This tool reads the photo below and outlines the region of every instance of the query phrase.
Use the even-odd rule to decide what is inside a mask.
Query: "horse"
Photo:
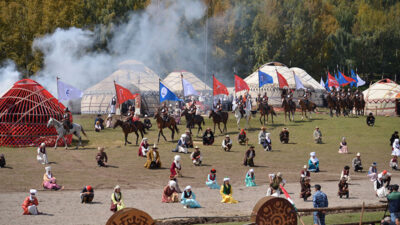
[[[338,117],[340,113],[340,109],[337,98],[336,96],[333,97],[328,93],[327,97],[326,97],[328,105],[328,107],[330,110],[330,116],[333,117],[333,110],[335,110],[335,113],[337,117]]]
[[[138,140],[139,136],[138,131],[140,132],[142,138],[143,138],[144,134],[142,133],[147,134],[145,129],[146,129],[145,125],[140,121],[135,121],[131,123],[128,121],[124,121],[117,119],[115,123],[113,125],[113,129],[114,129],[119,126],[121,127],[124,133],[125,137],[125,147],[127,144],[131,144],[132,143],[128,141],[128,134],[133,132],[135,133],[137,138],[136,141],[136,145],[138,145]]]
[[[202,124],[205,125],[205,123],[204,118],[200,115],[189,114],[188,110],[186,107],[182,112],[180,116],[185,116],[187,125],[187,127],[190,131],[191,134],[191,128],[195,128],[194,127],[197,123],[198,127],[198,129],[197,136],[201,130],[202,132]]]
[[[170,129],[172,133],[171,138],[173,141],[175,132],[179,133],[176,122],[174,118],[170,116],[169,117],[168,121],[164,121],[164,120],[160,114],[160,113],[157,112],[154,116],[154,117],[156,120],[159,131],[158,136],[158,141],[156,142],[159,142],[160,136],[161,134],[166,142],[167,140],[165,136],[164,137],[163,130],[164,128],[168,128]]]
[[[241,118],[245,118],[246,120],[245,130],[246,129],[248,129],[249,125],[249,121],[251,117],[251,103],[250,99],[247,99],[246,103],[246,107],[242,110],[244,110],[244,114],[243,117],[240,111],[240,108],[235,101],[232,107],[232,110],[235,115],[236,121],[237,119],[237,126],[239,131],[240,129],[240,122]]]
[[[314,113],[317,107],[316,104],[309,100],[308,99],[308,103],[307,105],[304,99],[300,99],[299,102],[300,107],[302,111],[302,121],[304,118],[304,114],[306,118],[308,118],[307,114],[307,110],[310,114],[310,118],[311,118],[311,114],[313,111]]]
[[[355,97],[354,102],[354,106],[356,113],[356,115],[364,115],[364,113],[365,101],[360,97]]]
[[[349,114],[347,110],[348,109],[347,102],[347,98],[345,97],[340,97],[338,102],[339,104],[340,110],[342,111],[343,115],[344,116],[348,116]],[[340,112],[339,113],[340,115]]]
[[[289,121],[294,121],[294,116],[296,109],[296,104],[290,99],[289,101],[287,98],[283,98],[282,103],[282,108],[284,109],[285,117],[285,124],[287,116],[289,119]]]
[[[277,115],[274,110],[272,106],[270,105],[265,105],[264,103],[260,103],[259,106],[260,115],[260,119],[259,119],[261,124],[264,125],[265,125],[265,116],[267,116],[267,124],[269,120],[269,114],[271,114],[272,124],[273,122],[273,116],[277,116]],[[264,124],[262,121],[262,116],[264,119]]]
[[[215,132],[216,124],[218,124],[218,127],[221,133],[226,132],[227,132],[227,126],[226,126],[228,119],[229,116],[227,112],[220,112],[220,114],[217,113],[213,110],[212,109],[209,115],[209,118],[212,118],[214,125],[214,134]],[[223,130],[220,129],[220,125],[221,121],[224,125],[224,126]]]
[[[68,147],[65,137],[67,135],[73,134],[74,135],[78,138],[79,141],[77,146],[76,147],[77,150],[79,146],[82,146],[81,137],[80,133],[82,132],[85,136],[86,138],[87,136],[82,126],[78,124],[74,123],[70,124],[72,125],[72,129],[70,129],[68,133],[66,129],[65,129],[62,123],[54,118],[50,117],[50,118],[47,124],[47,127],[54,127],[56,130],[58,135],[56,140],[54,148],[56,149],[57,148],[57,144],[60,138],[62,138],[64,142],[66,150]]]

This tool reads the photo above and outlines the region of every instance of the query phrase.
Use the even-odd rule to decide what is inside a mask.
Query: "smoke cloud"
[[[14,62],[10,60],[7,60],[1,65],[0,70],[0,79],[1,83],[0,88],[0,96],[1,96],[7,92],[15,82],[19,80],[19,73],[16,69],[16,66]]]

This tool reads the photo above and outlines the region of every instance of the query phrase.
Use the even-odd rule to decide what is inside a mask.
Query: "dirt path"
[[[39,210],[46,215],[34,216],[22,216],[21,203],[28,194],[19,192],[0,193],[0,224],[8,225],[39,224],[69,224],[74,225],[93,224],[97,225],[104,224],[112,214],[109,210],[111,190],[95,190],[95,200],[94,204],[80,204],[79,191],[38,191],[39,205]],[[242,186],[234,186],[234,197],[241,203],[232,205],[219,203],[220,199],[219,190],[210,190],[204,187],[196,188],[193,190],[196,194],[199,202],[203,208],[197,209],[184,209],[181,204],[165,204],[160,202],[161,198],[161,188],[155,189],[138,189],[122,190],[124,195],[124,200],[127,207],[133,207],[138,208],[147,212],[155,219],[161,218],[199,216],[225,216],[250,215],[252,208],[259,199],[265,195],[266,191],[266,184],[260,186],[249,188]],[[337,182],[325,182],[321,183],[322,189],[328,196],[329,202],[329,206],[341,206],[360,205],[363,201],[367,204],[374,204],[378,203],[378,199],[374,195],[372,182],[365,178],[358,180],[354,180],[350,186],[350,199],[341,199],[336,195],[337,189]],[[312,200],[305,202],[298,197],[299,189],[299,183],[291,183],[286,185],[287,190],[294,200],[298,208],[312,207]],[[393,183],[400,183],[400,179],[394,176]]]

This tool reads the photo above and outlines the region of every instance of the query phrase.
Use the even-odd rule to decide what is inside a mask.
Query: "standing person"
[[[315,152],[311,152],[310,154],[310,158],[308,162],[308,171],[315,172],[319,172],[319,160],[316,156],[316,153]]]
[[[322,134],[319,128],[320,127],[316,127],[313,134],[314,139],[315,143],[320,144],[322,143]]]
[[[30,189],[30,196],[26,197],[22,205],[23,211],[24,209],[23,215],[36,215],[40,214],[37,208],[38,204],[38,200],[36,196],[37,190],[33,189]]]
[[[254,165],[255,152],[253,144],[252,146],[251,144],[249,148],[245,153],[245,155],[243,165],[246,166],[253,167]]]
[[[97,165],[100,167],[107,167],[108,158],[107,155],[104,151],[104,147],[98,147],[98,154],[97,152],[96,157]]]
[[[224,150],[225,151],[230,151],[232,147],[232,142],[229,136],[230,135],[226,135],[225,139],[222,141],[222,147]]]
[[[392,135],[390,139],[390,146],[393,146],[393,143],[395,139],[399,139],[399,136],[398,131],[395,131]]]
[[[198,146],[195,146],[195,151],[191,154],[191,158],[194,165],[197,166],[201,166],[202,162],[202,156]]]
[[[87,185],[89,186],[85,186],[82,190],[80,194],[81,199],[81,203],[91,203],[93,201],[94,195],[94,191],[92,187],[93,186]]]
[[[310,179],[311,178],[307,177],[300,182],[301,184],[300,198],[304,198],[303,199],[305,202],[311,195],[311,190]]]
[[[249,187],[256,186],[255,180],[255,176],[254,169],[250,169],[246,174],[245,181],[246,187]]]
[[[138,156],[145,157],[147,156],[147,151],[148,153],[150,149],[148,141],[148,138],[144,137],[141,142],[139,148],[138,152]]]
[[[208,173],[206,184],[210,189],[218,189],[219,187],[219,186],[216,179],[216,171],[213,167],[213,170],[212,168],[209,175]]]
[[[51,167],[49,166],[45,168],[46,171],[43,177],[43,187],[47,189],[61,190],[65,187],[59,185],[56,183],[56,179],[53,175],[51,171]]]
[[[115,95],[114,95],[111,100],[110,105],[110,112],[111,114],[115,114],[116,113],[116,109],[117,99]]]
[[[148,169],[152,169],[161,168],[160,154],[159,154],[157,145],[155,143],[152,148],[148,153],[147,151],[147,160],[144,166],[144,167]]]
[[[375,162],[373,162],[370,167],[368,171],[368,172],[367,176],[371,178],[370,179],[371,181],[375,181],[377,178],[378,174],[377,167],[377,163]]]
[[[321,208],[328,207],[328,199],[326,195],[326,194],[321,191],[321,186],[318,184],[316,184],[315,187],[315,192],[313,196],[313,204],[314,208]],[[314,224],[317,225],[325,225],[325,212],[323,211],[317,211],[313,213],[314,220]]]
[[[232,186],[230,184],[230,178],[227,177],[223,179],[223,185],[221,185],[220,192],[222,198],[221,202],[224,203],[228,203],[235,204],[239,202],[232,197],[233,191]]]
[[[207,128],[202,137],[203,141],[203,145],[212,145],[214,142],[214,134],[211,129],[212,128]]]
[[[361,159],[361,155],[359,152],[357,153],[355,158],[353,158],[352,163],[352,167],[353,167],[355,172],[359,172],[360,170],[360,173],[363,169]]]
[[[177,194],[176,187],[176,182],[172,180],[170,180],[168,184],[168,185],[165,186],[163,190],[162,201],[164,203],[174,203],[179,201],[178,192]]]
[[[0,168],[4,168],[6,164],[6,162],[4,154],[0,154]]]
[[[113,211],[114,213],[124,208],[125,208],[125,206],[122,195],[121,189],[119,185],[116,185],[114,189],[114,191],[111,195],[111,204],[110,211]]]
[[[196,195],[192,192],[191,188],[192,190],[191,186],[187,186],[182,194],[181,199],[181,204],[185,206],[182,208],[201,208],[200,204],[196,201]]]
[[[281,130],[279,137],[280,135],[280,140],[283,145],[285,143],[286,145],[289,141],[289,133],[288,128],[283,128],[282,131]]]
[[[370,112],[366,119],[366,122],[368,126],[374,126],[375,121],[375,117],[374,117],[372,112]]]
[[[389,166],[394,170],[398,170],[398,156],[394,155],[390,161]]]
[[[400,192],[398,192],[399,186],[400,185],[394,184],[396,185],[392,185],[392,192],[387,196],[388,202],[388,208],[390,213],[391,219],[392,222],[396,222],[396,218],[399,218],[400,216]]]
[[[37,159],[39,163],[44,164],[48,164],[48,160],[47,155],[46,147],[45,143],[41,143],[37,150]]]
[[[345,137],[342,137],[342,141],[340,142],[339,151],[337,152],[346,154],[348,153],[348,149],[346,139]]]

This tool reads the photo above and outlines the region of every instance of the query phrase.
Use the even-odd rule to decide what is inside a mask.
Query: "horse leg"
[[[237,122],[237,127],[239,131],[240,129],[240,123],[241,117],[238,117]]]
[[[261,126],[262,124],[263,126],[262,119],[262,115],[260,113],[260,118],[259,118]]]
[[[164,134],[163,135],[163,130],[162,129],[160,130],[162,137],[163,137],[166,142],[167,140]]]
[[[67,142],[64,135],[63,137],[62,137],[62,138],[64,142],[65,146],[66,151],[68,148]]]
[[[203,130],[202,129],[201,123],[202,122],[198,123],[198,131],[196,136],[198,136],[199,132]]]
[[[223,132],[220,127],[220,123],[218,123],[218,128],[220,131],[222,135]]]
[[[214,133],[215,135],[216,124],[214,121]]]
[[[161,134],[161,130],[160,129],[158,135],[158,139],[157,143],[159,143],[160,135]]]
[[[137,131],[135,131],[136,137],[137,137],[136,141],[136,145],[138,145],[138,141],[139,135]]]
[[[172,125],[172,127],[168,127],[171,131],[172,132],[171,135],[171,140],[175,139],[174,138],[174,131],[175,133],[174,128]],[[191,133],[191,132],[190,131],[190,133]]]

